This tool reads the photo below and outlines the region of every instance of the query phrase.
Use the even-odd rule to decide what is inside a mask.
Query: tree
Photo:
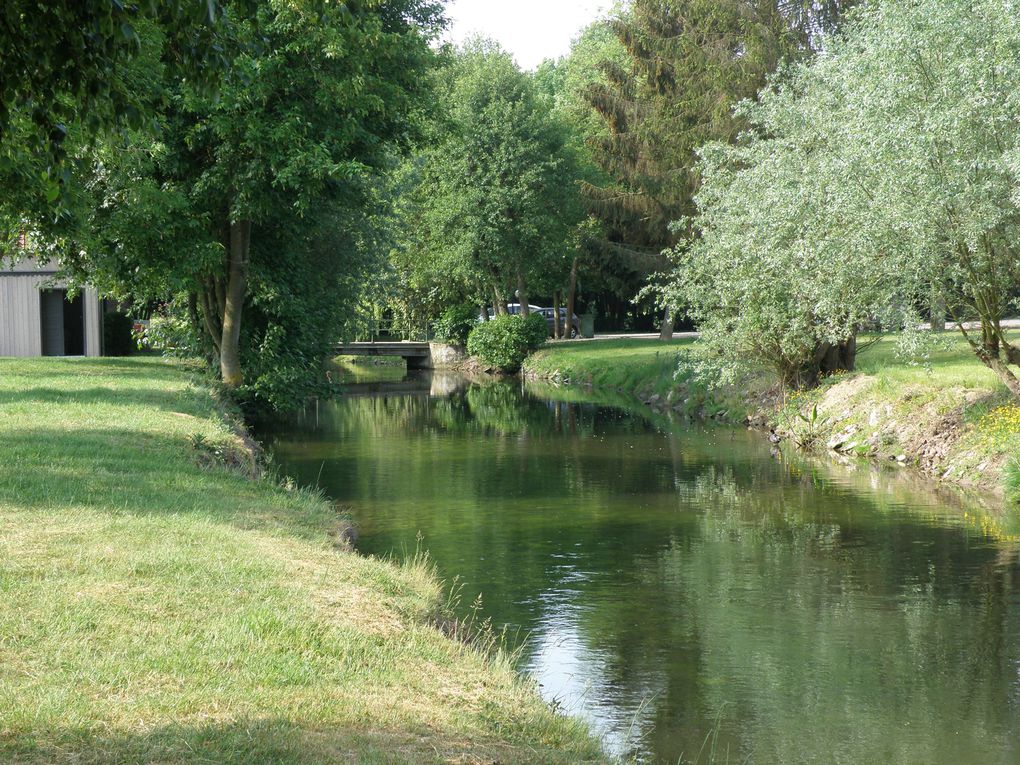
[[[608,83],[602,68],[605,62],[613,62],[618,66],[627,66],[627,52],[609,26],[602,20],[587,26],[573,43],[569,55],[557,60],[545,60],[535,72],[535,83],[541,95],[549,101],[552,115],[567,127],[567,138],[571,153],[576,159],[576,182],[582,186],[608,185],[612,179],[596,162],[593,156],[593,145],[609,136],[608,126],[590,106],[585,97],[590,88]],[[579,280],[583,277],[590,293],[599,292],[629,301],[643,286],[641,275],[630,258],[624,257],[618,248],[607,246],[604,226],[590,213],[575,232],[567,261],[568,273],[555,284],[565,295],[567,317],[574,314]],[[559,308],[558,291],[554,293],[554,308]]]
[[[591,139],[596,160],[612,180],[606,184],[586,184],[584,190],[593,211],[605,222],[611,241],[639,263],[646,276],[666,267],[660,252],[676,242],[681,232],[669,225],[690,215],[698,183],[696,148],[710,140],[732,140],[744,126],[731,110],[739,100],[753,96],[782,59],[801,50],[800,39],[772,0],[637,0],[608,23],[630,57],[628,67],[609,61],[602,65],[606,82],[593,84],[585,94],[590,105],[602,118],[608,131]],[[672,321],[666,320],[662,335],[671,333]]]
[[[342,252],[323,252],[323,216],[347,214],[351,220],[331,223],[352,244],[359,238],[359,221],[373,196],[376,172],[390,161],[392,148],[408,137],[408,119],[422,94],[421,81],[434,56],[427,44],[439,18],[437,5],[416,0],[339,4],[269,0],[245,15],[246,3],[225,5],[234,22],[218,43],[232,59],[215,96],[184,81],[170,83],[172,93],[156,140],[137,133],[127,147],[109,144],[94,156],[87,182],[94,204],[81,206],[89,217],[74,233],[80,240],[64,261],[96,280],[135,294],[187,293],[193,314],[207,334],[224,383],[235,390],[245,383],[241,320],[252,297],[252,278],[288,274],[288,257],[298,250],[317,254],[318,268],[335,269],[346,263]],[[272,278],[273,289],[300,296],[322,284],[316,277],[304,285]],[[320,344],[340,339],[325,335]]]
[[[954,318],[979,320],[980,336],[959,325],[978,358],[1020,397],[1020,383],[1011,367],[1020,363],[1020,351],[1005,335],[1000,321],[1020,280],[1018,172],[1020,168],[1020,76],[1011,63],[1020,52],[1020,36],[1005,0],[914,1],[863,6],[847,23],[844,36],[834,40],[826,55],[794,68],[743,112],[754,127],[741,147],[712,147],[704,152],[706,185],[699,199],[701,240],[677,250],[678,270],[672,286],[677,297],[687,299],[731,369],[744,351],[752,359],[799,369],[819,343],[849,340],[860,326],[883,314],[898,314],[899,324],[915,325],[909,309],[935,292],[945,295]],[[811,383],[818,369],[799,377],[779,370],[788,383]]]
[[[54,203],[71,175],[66,165],[68,137],[72,123],[89,137],[114,126],[140,126],[149,117],[132,83],[121,75],[142,52],[142,37],[156,29],[163,39],[164,62],[179,76],[212,89],[227,62],[216,42],[229,24],[219,0],[117,2],[109,0],[53,0],[42,3],[29,0],[7,0],[0,11],[0,104],[0,161],[7,173],[18,170],[18,184],[10,184],[4,191],[14,191],[24,184],[36,186]]]
[[[477,39],[458,52],[436,81],[436,97],[441,113],[422,149],[402,170],[404,228],[394,261],[434,311],[445,301],[468,298],[483,307],[492,299],[497,313],[504,313],[514,294],[526,314],[530,288],[549,285],[550,275],[560,271],[575,228],[584,217],[577,189],[575,163],[566,126],[552,116],[550,105],[538,95],[532,78],[519,70],[511,57],[492,42]]]

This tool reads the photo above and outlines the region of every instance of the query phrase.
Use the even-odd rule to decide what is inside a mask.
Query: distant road
[[[588,342],[602,340],[624,340],[628,339],[639,340],[654,340],[659,339],[659,333],[597,333],[594,338],[579,338],[571,342],[583,341]],[[683,339],[692,339],[698,336],[698,332],[676,332],[672,335],[674,340]]]
[[[573,342],[581,341],[588,342],[604,340],[654,340],[659,339],[659,333],[599,333],[593,338],[579,338]],[[700,334],[696,332],[674,332],[672,340],[695,339]],[[1020,319],[1008,319],[1001,322],[1002,327],[1008,329],[1020,329]],[[980,329],[980,322],[965,322],[964,327],[969,330]],[[946,330],[958,331],[958,326],[954,323],[947,323]],[[931,325],[925,324],[920,327],[927,330]]]

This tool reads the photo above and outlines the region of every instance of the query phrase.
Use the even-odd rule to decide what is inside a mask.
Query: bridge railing
[[[423,327],[409,330],[405,328],[398,327],[394,321],[390,320],[381,321],[373,319],[367,322],[363,329],[359,330],[354,339],[358,342],[394,342],[398,341],[427,342],[435,338],[434,327],[430,324]]]

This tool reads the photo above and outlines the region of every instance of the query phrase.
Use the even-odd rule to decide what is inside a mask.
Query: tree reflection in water
[[[988,524],[975,529],[951,502],[897,478],[868,469],[848,470],[799,458],[773,459],[758,435],[734,429],[676,428],[597,403],[577,403],[529,393],[517,382],[451,385],[444,381],[444,395],[431,395],[427,382],[353,393],[265,431],[286,472],[353,507],[364,552],[383,555],[414,550],[418,533],[444,575],[463,581],[465,604],[481,592],[486,616],[531,636],[522,659],[549,697],[592,720],[616,751],[631,751],[648,762],[694,759],[711,734],[721,761],[764,763],[1014,763],[1020,760],[1020,635],[1017,546]]]

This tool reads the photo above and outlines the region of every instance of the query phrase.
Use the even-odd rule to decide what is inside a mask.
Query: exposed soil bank
[[[913,468],[935,479],[1003,498],[1005,472],[1014,453],[1008,445],[1009,439],[999,439],[985,428],[986,419],[973,414],[978,408],[993,412],[1009,404],[998,406],[995,394],[986,390],[962,387],[944,389],[911,385],[891,396],[881,390],[879,378],[873,375],[859,374],[832,381],[818,390],[790,398],[784,403],[761,409],[752,419],[756,425],[766,425],[780,436],[812,450],[824,450],[840,456],[862,458],[889,465]]]

